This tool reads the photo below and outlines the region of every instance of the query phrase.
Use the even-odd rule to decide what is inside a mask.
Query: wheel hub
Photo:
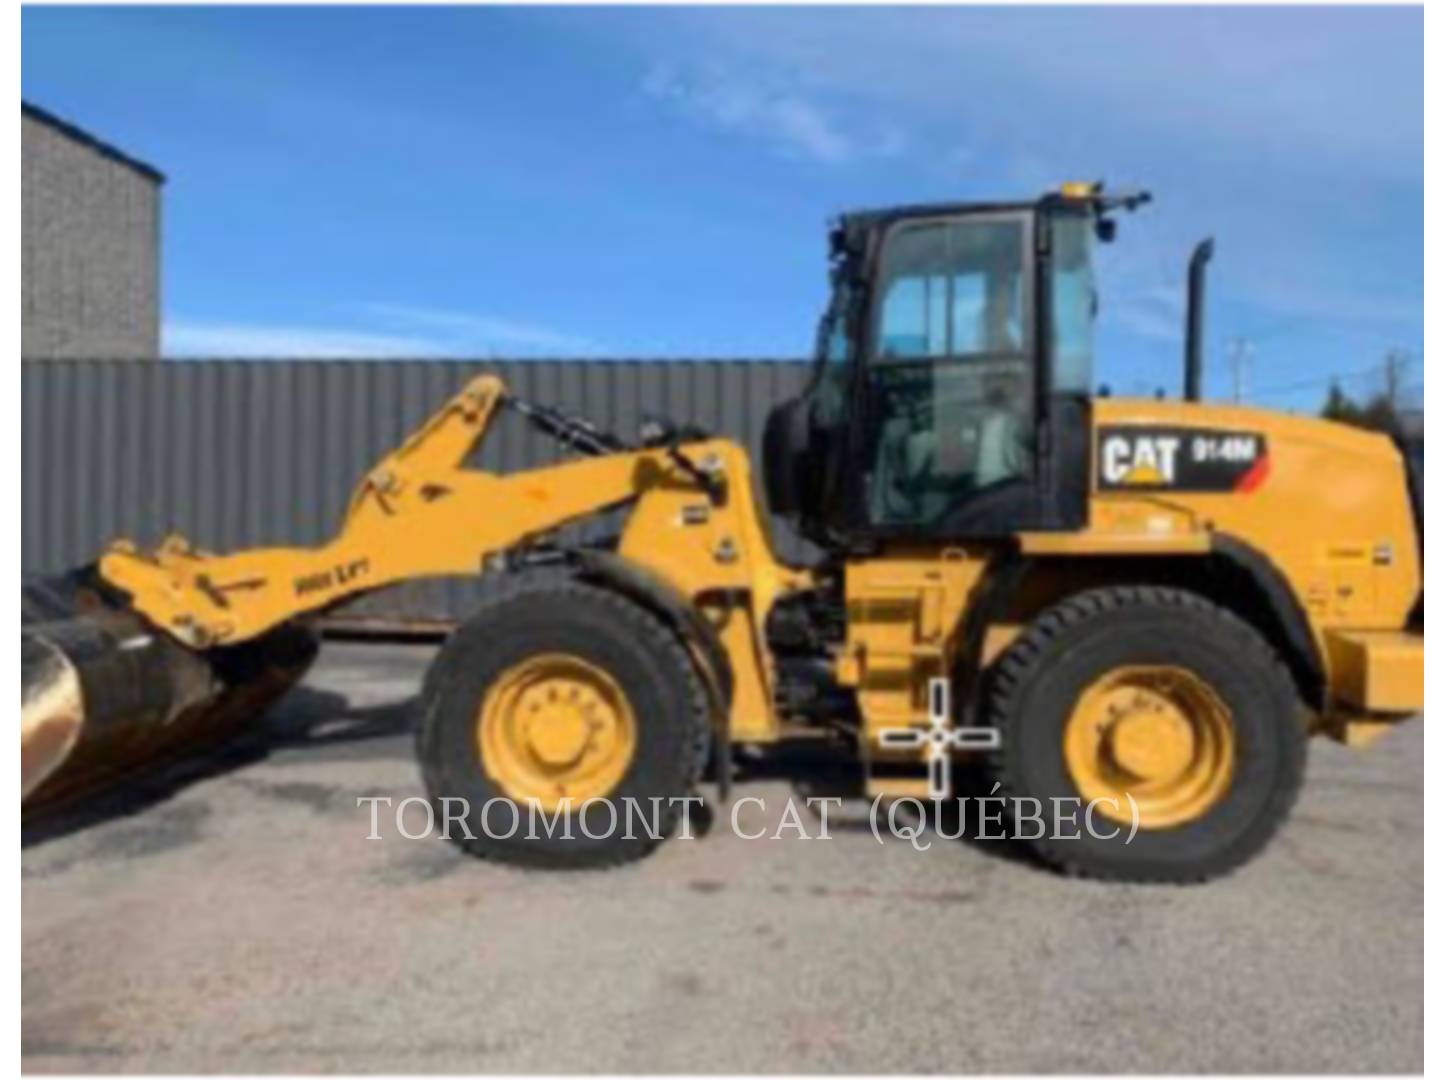
[[[561,708],[548,713],[532,707],[533,714],[526,726],[527,746],[544,764],[556,766],[573,764],[584,752],[590,740],[590,728],[582,716],[572,709]]]
[[[577,656],[547,654],[522,661],[501,674],[483,700],[477,719],[477,744],[485,768],[511,798],[521,802],[535,801],[551,811],[565,804],[605,796],[618,784],[634,755],[637,726],[628,700],[609,674]]]
[[[1093,682],[1080,696],[1065,726],[1064,761],[1081,797],[1104,816],[1129,826],[1133,814],[1142,828],[1168,828],[1187,824],[1204,816],[1224,798],[1232,781],[1235,755],[1234,719],[1221,699],[1202,678],[1189,670],[1165,666],[1117,668]]]
[[[1173,780],[1183,772],[1194,756],[1194,734],[1186,718],[1172,702],[1148,697],[1123,712],[1107,732],[1108,740],[1107,750],[1116,765],[1138,779],[1149,781]]]

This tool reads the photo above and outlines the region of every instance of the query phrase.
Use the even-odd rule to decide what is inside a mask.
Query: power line
[[[1326,374],[1283,384],[1274,384],[1257,388],[1254,392],[1255,397],[1272,396],[1319,385],[1344,382],[1358,378],[1377,375],[1385,371],[1385,364],[1347,372]]]

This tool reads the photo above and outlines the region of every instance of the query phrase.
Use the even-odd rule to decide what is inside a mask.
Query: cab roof
[[[1113,209],[1135,209],[1151,200],[1150,192],[1141,190],[1108,192],[1102,182],[1069,182],[1030,201],[986,201],[915,204],[842,212],[837,219],[836,232],[849,250],[858,251],[863,244],[864,237],[899,220],[987,213],[1024,212],[1034,211],[1044,206],[1071,204],[1078,208],[1090,207],[1102,215]]]

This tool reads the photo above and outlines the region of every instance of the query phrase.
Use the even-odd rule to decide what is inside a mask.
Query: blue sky
[[[1373,371],[1390,347],[1409,350],[1412,382],[1420,381],[1423,305],[1423,18],[1421,9],[1017,9],[175,8],[27,8],[23,14],[22,94],[166,171],[164,250],[165,347],[174,355],[787,356],[808,353],[824,291],[824,222],[841,209],[894,202],[1033,195],[1072,177],[1151,187],[1157,203],[1123,224],[1120,243],[1104,252],[1100,378],[1122,394],[1178,385],[1185,257],[1195,240],[1214,233],[1209,392],[1228,394],[1227,342],[1249,338],[1254,397],[1275,407],[1311,408],[1334,372],[1357,394],[1379,386]]]

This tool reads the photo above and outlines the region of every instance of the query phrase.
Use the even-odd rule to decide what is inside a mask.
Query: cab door
[[[861,532],[878,538],[979,538],[1011,535],[1020,530],[1076,528],[1084,524],[1088,444],[1088,360],[1083,393],[1076,394],[1075,356],[1062,371],[1055,333],[1055,238],[1047,217],[1027,209],[899,219],[886,228],[874,267],[856,402],[857,429],[852,433],[851,517]]]

